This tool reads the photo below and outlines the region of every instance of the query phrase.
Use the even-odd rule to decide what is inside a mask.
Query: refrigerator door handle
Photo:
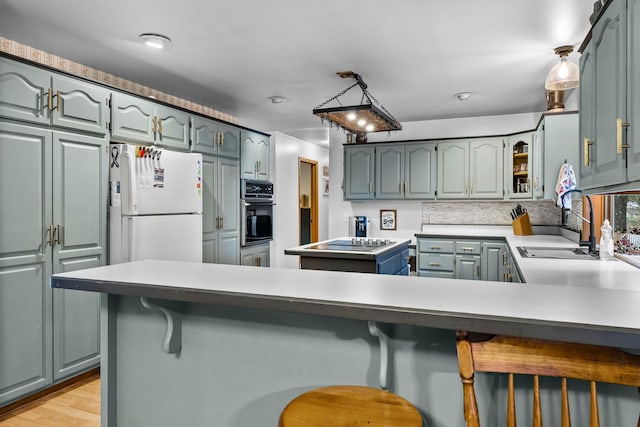
[[[123,208],[123,214],[136,214],[136,207],[134,202],[137,198],[137,184],[135,181],[135,168],[133,163],[135,159],[131,155],[128,151],[122,151],[122,184],[121,188],[127,193],[123,201],[127,203]]]

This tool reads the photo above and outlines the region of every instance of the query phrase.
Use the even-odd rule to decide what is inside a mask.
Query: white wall
[[[415,233],[421,231],[422,219],[422,201],[391,201],[347,202],[343,201],[342,183],[344,162],[343,157],[343,145],[346,141],[345,133],[332,130],[330,134],[330,159],[331,165],[330,182],[329,219],[328,237],[333,238],[347,235],[348,231],[347,217],[355,215],[366,215],[374,220],[369,234],[375,237],[396,238],[413,238]],[[398,132],[369,134],[368,141],[375,142],[460,137],[502,135],[535,129],[542,113],[525,113],[510,115],[475,117],[402,123],[404,129]],[[380,231],[379,226],[379,209],[397,209],[397,231]]]
[[[280,132],[271,132],[272,174],[271,178],[274,183],[275,201],[276,205],[274,209],[274,240],[271,244],[271,267],[298,268],[298,256],[284,255],[284,249],[299,245],[298,176],[298,162],[300,157],[318,161],[318,202],[319,240],[326,240],[328,231],[328,218],[329,198],[322,195],[322,167],[329,165],[329,149],[290,136]]]

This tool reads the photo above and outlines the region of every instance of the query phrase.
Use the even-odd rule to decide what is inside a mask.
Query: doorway
[[[299,158],[298,179],[299,220],[299,244],[302,245],[318,241],[318,178],[317,174],[318,166],[318,162],[313,160],[303,158]]]

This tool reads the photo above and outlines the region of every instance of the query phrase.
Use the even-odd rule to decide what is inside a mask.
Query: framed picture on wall
[[[380,230],[397,230],[397,218],[396,220],[397,210],[380,210]]]

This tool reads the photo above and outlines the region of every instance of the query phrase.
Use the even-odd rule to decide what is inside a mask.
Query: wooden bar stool
[[[395,427],[422,427],[422,417],[419,411],[409,402],[403,398],[390,392],[371,387],[347,385],[341,386],[331,386],[315,389],[300,395],[290,402],[281,413],[278,427],[293,427],[302,426],[307,427],[374,426]]]

